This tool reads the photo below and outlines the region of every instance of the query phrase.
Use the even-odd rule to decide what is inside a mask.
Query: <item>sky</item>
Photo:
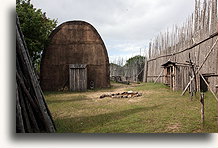
[[[119,58],[123,58],[125,60],[133,56],[140,54],[144,56],[148,48],[149,43],[155,36],[176,24],[182,24],[191,14],[194,10],[194,0],[31,0],[31,2],[36,8],[40,8],[51,19],[57,19],[59,25],[67,21],[78,20],[82,20],[88,22],[93,25],[101,36],[106,46],[109,56],[110,62],[116,62]]]

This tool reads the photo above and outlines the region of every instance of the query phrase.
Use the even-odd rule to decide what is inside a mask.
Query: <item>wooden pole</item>
[[[205,102],[204,99],[205,101],[204,97],[205,99],[204,94],[202,91],[200,96],[201,110],[201,117],[202,123],[204,126],[205,116]]]
[[[154,83],[156,84],[159,79],[163,73],[164,72],[164,68],[161,73],[160,73],[158,77],[155,81]]]
[[[148,81],[147,77],[148,79],[148,61],[145,62],[145,67],[144,78],[144,82],[146,82],[147,84]]]
[[[216,37],[217,35],[218,37],[218,32],[216,33],[215,33],[211,35],[205,39],[197,43],[196,43],[190,47],[184,49],[173,53],[173,55],[176,55],[177,55],[184,52],[192,49],[196,47],[209,40],[212,38]],[[148,60],[149,62],[151,61],[158,60],[156,59],[167,57],[172,56],[172,55],[171,53],[163,55],[162,55],[155,58],[150,59]]]
[[[194,93],[196,97],[197,87],[197,82],[195,70],[194,64],[191,59],[191,55],[189,52],[189,61],[193,75],[194,79],[194,88],[192,88],[192,97],[193,95],[193,91],[194,89]]]
[[[16,124],[17,126],[17,132],[30,132],[28,133],[35,132],[55,132],[55,126],[50,112],[47,105],[38,81],[34,71],[32,65],[26,44],[25,43],[23,35],[20,26],[18,16],[16,18],[16,75],[17,93],[16,97],[17,101],[16,100],[17,110],[16,118],[17,120]]]
[[[190,99],[192,102],[193,98],[193,88],[191,84],[190,86]],[[190,78],[191,80],[191,75]]]
[[[23,133],[25,133],[25,131],[23,119],[22,111],[20,110],[22,110],[19,99],[18,89],[17,86],[18,88],[17,83],[16,81],[16,132]]]

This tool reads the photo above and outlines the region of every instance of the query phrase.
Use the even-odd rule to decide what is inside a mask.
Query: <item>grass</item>
[[[57,132],[62,133],[137,133],[217,133],[217,102],[210,93],[206,93],[205,106],[205,123],[203,127],[201,123],[200,106],[199,100],[197,97],[191,102],[188,96],[181,96],[181,92],[174,92],[164,85],[162,84],[145,83],[139,84],[134,84],[130,86],[113,83],[113,87],[110,89],[106,89],[77,93],[49,92],[45,93],[46,100],[54,119],[57,128]],[[118,99],[111,98],[99,99],[99,96],[104,93],[111,92],[120,92],[130,90],[142,92],[143,96],[138,98]]]

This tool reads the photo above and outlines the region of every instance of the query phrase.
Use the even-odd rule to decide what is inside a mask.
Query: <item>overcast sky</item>
[[[124,59],[140,54],[140,48],[141,50],[141,55],[147,48],[149,41],[153,38],[160,32],[165,30],[171,27],[175,24],[179,24],[183,23],[186,19],[194,10],[194,0],[32,0],[33,5],[37,8],[43,9],[41,10],[46,13],[48,17],[54,19],[58,19],[58,25],[63,23],[63,22],[75,20],[81,20],[86,21],[92,24],[97,30],[101,36],[104,41],[108,51],[109,57],[111,62],[118,57],[123,57]]]

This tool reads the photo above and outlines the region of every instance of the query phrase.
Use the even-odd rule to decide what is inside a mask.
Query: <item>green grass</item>
[[[181,97],[181,92],[174,92],[164,85],[163,84],[143,83],[136,85],[127,87],[126,85],[115,85],[112,89],[108,89],[78,93],[49,92],[45,93],[46,100],[54,119],[57,128],[57,132],[64,133],[68,132],[73,133],[217,133],[217,102],[210,93],[206,93],[205,106],[205,123],[203,127],[201,123],[200,104],[198,97],[191,101],[187,95]],[[123,90],[130,90],[142,92],[143,96],[138,98],[118,99],[111,98],[99,99],[99,95],[107,92],[116,91],[116,89]]]

